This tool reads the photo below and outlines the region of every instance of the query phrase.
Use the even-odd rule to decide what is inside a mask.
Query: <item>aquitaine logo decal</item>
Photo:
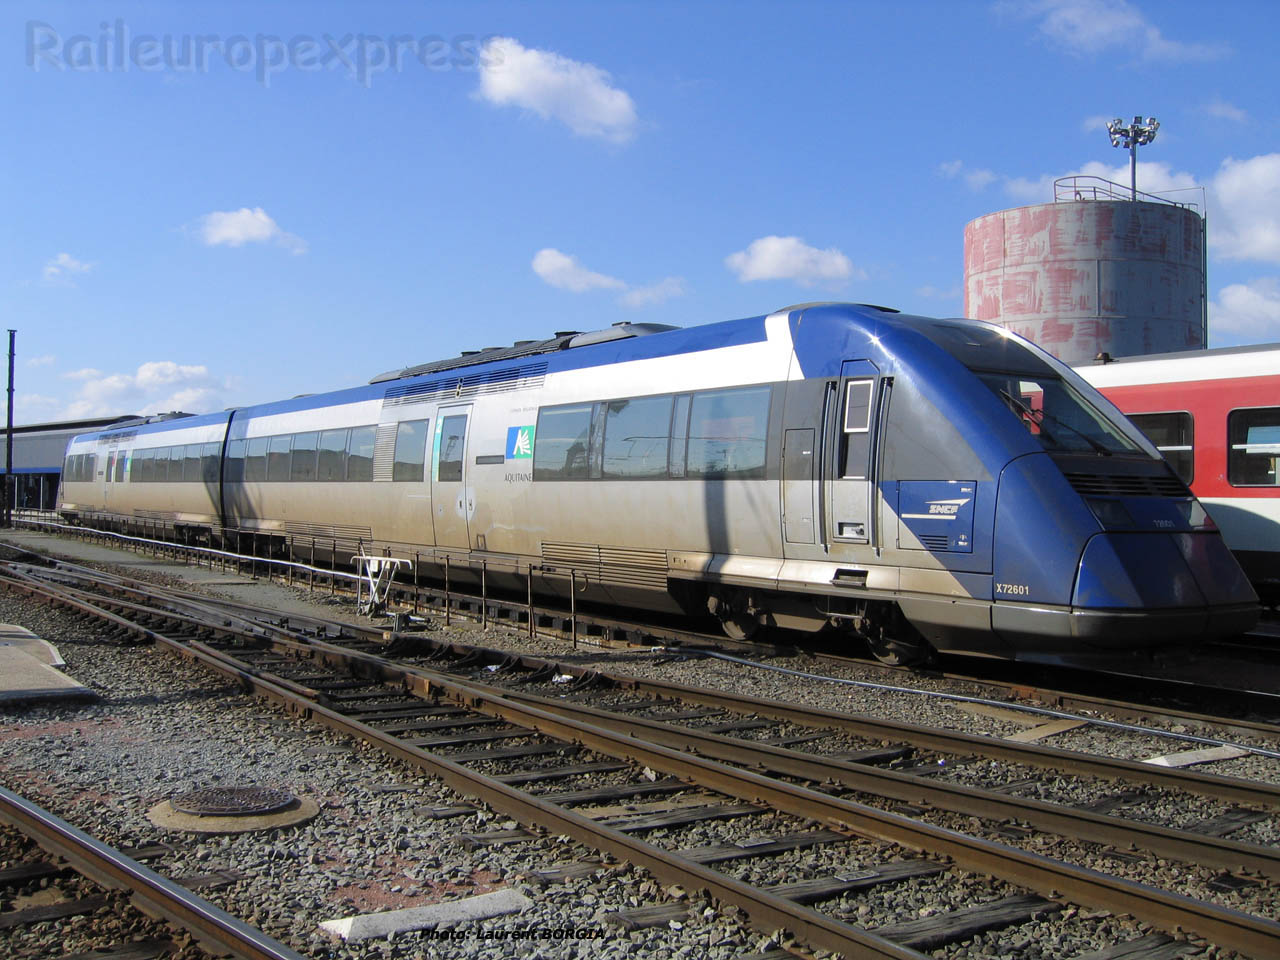
[[[535,431],[535,425],[509,427],[507,435],[506,459],[527,459],[532,457]]]

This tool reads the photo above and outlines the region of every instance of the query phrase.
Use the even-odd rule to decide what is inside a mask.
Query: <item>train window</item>
[[[687,476],[694,478],[723,479],[760,479],[764,478],[768,419],[771,397],[771,387],[764,386],[695,393],[692,398],[689,431],[687,461]]]
[[[122,482],[126,479],[128,459],[128,453],[125,451],[119,451],[116,456],[114,481],[118,482]]]
[[[607,410],[604,434],[603,477],[628,479],[665,477],[667,473],[670,423],[674,397],[666,396],[608,401],[605,405]]]
[[[669,476],[673,478],[684,478],[686,471],[686,461],[689,415],[691,400],[691,394],[682,394],[675,398],[671,427],[670,459],[668,468]]]
[[[1187,484],[1192,483],[1194,474],[1194,425],[1192,415],[1186,412],[1129,414],[1129,418],[1151,441],[1164,456],[1177,475]]]
[[[318,450],[317,481],[343,481],[346,470],[346,452],[348,432],[346,429],[326,431],[320,434]]]
[[[315,432],[295,434],[292,439],[291,453],[290,480],[296,482],[314,481],[316,477],[317,454],[316,450],[319,434]]]
[[[185,446],[184,463],[182,478],[183,482],[200,482],[202,474],[202,462],[203,444],[189,444]]]
[[[266,480],[267,474],[266,469],[269,438],[263,437],[257,437],[247,441],[244,471],[244,482],[261,482]]]
[[[228,441],[227,447],[224,478],[227,483],[241,483],[245,478],[245,456],[246,440],[240,439]]]
[[[1124,434],[1123,429],[1090,404],[1067,382],[1055,376],[1042,376],[1034,379],[1014,373],[975,371],[976,376],[997,396],[1024,427],[1047,450],[1054,452],[1070,452],[1111,454],[1116,453],[1141,453],[1141,448]]]
[[[106,465],[105,478],[107,482],[114,482],[114,471],[116,454],[113,450],[108,456]]]
[[[154,482],[166,482],[168,477],[170,450],[166,447],[161,448],[156,448],[154,453],[152,478]]]
[[[442,417],[440,423],[439,450],[436,474],[436,480],[443,482],[461,482],[464,463],[467,415]]]
[[[130,482],[149,482],[151,477],[151,469],[153,465],[153,450],[148,448],[134,451],[130,467]]]
[[[424,464],[428,433],[426,420],[402,422],[398,424],[394,452],[393,480],[422,482],[424,478]]]
[[[201,472],[200,481],[206,484],[218,482],[220,463],[221,445],[215,441],[201,445]]]
[[[869,473],[870,433],[872,402],[875,383],[874,379],[858,379],[847,382],[841,445],[841,477],[848,479],[866,479]]]
[[[348,447],[346,480],[351,481],[373,481],[373,456],[377,430],[376,425],[351,428]]]
[[[270,438],[267,451],[266,468],[266,481],[271,482],[285,482],[289,480],[290,474],[290,463],[292,440],[292,435],[280,435]]]
[[[544,408],[539,411],[536,425],[533,464],[533,480],[585,479],[588,475],[588,454],[593,408],[592,403],[568,406]]]
[[[1280,486],[1280,407],[1232,410],[1228,416],[1228,482],[1234,486]]]

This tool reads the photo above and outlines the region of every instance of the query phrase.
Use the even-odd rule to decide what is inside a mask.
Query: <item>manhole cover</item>
[[[183,794],[171,799],[170,804],[175,811],[196,816],[258,816],[278,812],[295,803],[295,797],[287,791],[273,788],[257,786],[240,787],[215,787],[198,790]]]

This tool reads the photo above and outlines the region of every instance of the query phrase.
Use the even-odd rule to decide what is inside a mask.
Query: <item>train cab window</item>
[[[588,459],[593,409],[592,403],[545,408],[539,411],[535,432],[533,467],[534,481],[588,478]]]
[[[373,457],[377,431],[376,425],[351,428],[347,450],[347,467],[346,480],[351,481],[373,481]]]
[[[393,481],[423,481],[425,475],[424,466],[428,432],[428,420],[400,422],[397,426],[394,454]]]
[[[233,483],[243,482],[245,478],[245,455],[246,441],[242,439],[228,441],[227,446],[224,477],[226,482]]]
[[[319,434],[315,432],[297,434],[292,437],[290,474],[289,479],[295,482],[315,481],[316,477],[317,454],[316,449]]]
[[[1164,456],[1177,475],[1188,485],[1192,483],[1194,474],[1194,424],[1192,415],[1187,412],[1152,413],[1130,414],[1129,418],[1148,438]]]
[[[439,452],[436,474],[436,480],[444,482],[462,482],[467,422],[467,415],[442,417],[440,423]]]
[[[124,482],[128,471],[129,455],[127,451],[119,451],[116,456],[114,481],[119,482]]]
[[[1229,414],[1227,423],[1228,441],[1228,482],[1234,486],[1280,486],[1280,407],[1232,410]]]
[[[691,406],[686,467],[688,477],[711,479],[760,479],[764,478],[769,409],[772,392],[770,386],[761,386],[694,393]]]
[[[605,423],[602,473],[605,478],[637,479],[666,477],[668,463],[669,434],[673,396],[611,400],[604,405],[607,409]]]
[[[201,481],[202,471],[202,462],[203,444],[189,444],[185,446],[183,473],[181,479],[185,482],[195,483]]]
[[[258,437],[247,440],[244,471],[244,482],[261,482],[266,480],[267,476],[266,466],[269,443],[269,438],[263,437]]]
[[[318,450],[317,481],[343,481],[346,473],[346,453],[348,434],[346,429],[326,431],[320,434]]]
[[[285,482],[289,480],[292,439],[292,435],[281,435],[270,438],[267,451],[266,470],[266,481],[271,482]]]
[[[874,379],[858,379],[847,382],[842,424],[841,477],[848,479],[867,479],[869,466],[871,410],[875,383]]]

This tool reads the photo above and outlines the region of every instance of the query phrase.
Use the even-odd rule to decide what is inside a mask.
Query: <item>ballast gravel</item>
[[[427,809],[469,803],[443,785],[372,750],[297,719],[155,648],[102,645],[93,631],[50,609],[0,591],[0,620],[19,623],[60,645],[70,674],[103,694],[100,704],[49,706],[0,711],[0,775],[5,783],[109,842],[123,847],[166,838],[178,847],[162,868],[171,877],[231,868],[245,877],[208,898],[310,956],[320,958],[496,956],[556,957],[739,957],[781,942],[750,929],[734,913],[676,891],[691,912],[686,922],[627,933],[605,924],[605,915],[662,899],[662,885],[643,871],[610,863],[584,878],[542,885],[535,871],[599,856],[563,837],[467,850],[459,835],[515,827],[515,823],[484,809],[466,817],[432,820]],[[646,651],[611,652],[502,630],[458,627],[447,635],[460,640],[629,673],[834,709],[1002,737],[1026,726],[906,692],[851,687],[710,660],[658,657]],[[306,826],[272,833],[206,837],[165,834],[145,819],[146,810],[166,797],[201,786],[248,782],[283,787],[321,802],[321,816]],[[450,932],[455,941],[418,933],[348,945],[317,932],[318,922],[363,911],[395,909],[504,888],[521,890],[535,902],[532,912]],[[1073,956],[1139,936],[1146,928],[1100,909],[1071,908],[1064,914],[990,933],[931,952],[941,958]],[[1020,891],[949,867],[943,874],[828,901],[817,909],[858,926],[874,927]],[[1213,873],[1147,858],[1136,864],[1063,840],[1043,852],[1198,896],[1210,896]],[[849,869],[847,850],[821,847],[724,865],[725,873],[755,882],[780,882]],[[1083,728],[1055,738],[1052,745],[1137,758],[1182,748],[1175,742]],[[746,818],[692,826],[654,842],[678,847],[749,839],[770,831]],[[357,621],[347,607],[315,605],[304,591],[258,582],[254,602]],[[1226,902],[1248,912],[1274,916],[1274,890],[1264,885],[1232,893]],[[1247,756],[1213,770],[1274,781],[1280,777],[1280,763]],[[1079,781],[1029,772],[1045,784],[1044,797],[1080,790]],[[853,666],[806,665],[811,672],[863,680],[880,679]],[[1196,815],[1156,803],[1141,818],[1166,822]],[[1273,819],[1238,835],[1253,842],[1276,843]],[[567,789],[626,781],[626,773],[565,782]],[[184,567],[147,561],[148,570],[165,579],[182,577]],[[911,855],[867,841],[862,846],[877,860]],[[982,833],[976,820],[941,817],[935,823]],[[912,677],[910,685],[946,690],[947,682]],[[529,939],[480,939],[485,934]],[[1209,948],[1206,956],[1235,956]],[[949,776],[972,776],[970,767]]]

